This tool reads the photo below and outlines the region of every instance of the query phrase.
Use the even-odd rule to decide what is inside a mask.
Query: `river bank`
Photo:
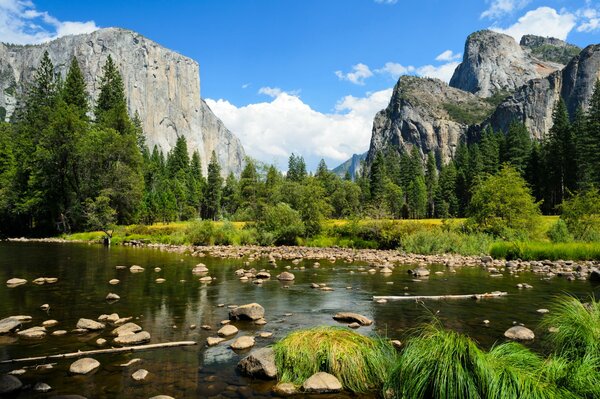
[[[243,262],[240,266],[248,266],[255,261],[267,259],[271,264],[276,265],[278,261],[290,261],[296,265],[305,260],[317,261],[312,267],[319,267],[318,261],[327,261],[333,264],[361,262],[367,263],[373,272],[386,268],[393,269],[395,265],[413,265],[419,268],[435,265],[443,265],[451,271],[461,267],[482,267],[493,276],[501,276],[501,273],[517,274],[521,272],[532,272],[546,278],[561,277],[571,281],[576,279],[600,281],[600,261],[549,260],[531,261],[518,259],[514,260],[496,259],[488,255],[468,256],[457,254],[436,254],[428,255],[407,253],[397,250],[357,249],[332,247],[324,248],[297,246],[278,246],[266,247],[253,245],[227,246],[216,245],[203,246],[148,243],[137,240],[120,242],[122,246],[154,249],[167,252],[184,254],[201,258],[207,256],[224,259],[238,259]],[[9,242],[85,243],[92,245],[100,245],[93,241],[69,240],[61,238],[9,238]]]

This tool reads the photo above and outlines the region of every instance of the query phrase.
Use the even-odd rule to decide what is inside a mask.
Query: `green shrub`
[[[431,230],[423,230],[404,237],[402,248],[405,252],[420,254],[434,254],[455,253],[463,255],[479,255],[488,252],[490,245],[493,241],[492,237],[488,235],[480,233],[466,234],[449,231],[445,231],[441,229],[435,229]]]
[[[257,228],[259,232],[259,243],[262,245],[282,244],[287,245],[292,245],[296,244],[297,237],[303,236],[305,229],[304,224],[298,211],[294,210],[288,204],[280,203],[274,206],[269,206],[265,207],[260,219],[257,223]]]
[[[492,244],[489,251],[491,256],[495,258],[531,260],[543,260],[547,259],[552,260],[566,259],[575,261],[580,260],[600,260],[600,242],[590,243],[575,242],[565,243],[535,242],[516,242],[496,242]]]
[[[573,238],[569,231],[566,223],[562,219],[558,219],[552,226],[547,233],[548,238],[554,243],[561,243],[572,242]]]
[[[193,245],[200,245],[205,246],[214,244],[214,235],[215,227],[213,222],[208,220],[203,221],[195,221],[190,224],[187,229],[186,234],[190,243]]]
[[[569,230],[577,240],[590,241],[600,241],[600,195],[597,188],[591,188],[574,196],[568,200],[563,201],[560,207],[562,212],[561,217],[565,222]]]
[[[280,380],[300,385],[311,376],[320,371],[329,373],[337,377],[345,389],[354,392],[362,393],[373,389],[381,389],[388,376],[389,372],[397,359],[397,353],[393,346],[386,340],[366,337],[346,328],[332,327],[318,327],[309,329],[292,332],[274,346],[275,358]]]

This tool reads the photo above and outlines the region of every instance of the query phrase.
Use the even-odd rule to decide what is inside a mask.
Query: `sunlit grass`
[[[549,242],[497,242],[491,245],[489,252],[495,258],[533,260],[541,260],[545,259],[554,260],[562,259],[575,260],[600,260],[600,242],[587,243],[583,242],[553,243]]]
[[[312,375],[320,371],[329,373],[337,377],[345,389],[354,392],[365,392],[369,390],[381,388],[397,358],[397,352],[387,340],[366,337],[346,328],[332,327],[317,327],[291,333],[274,346],[275,356],[280,380],[300,385]]]

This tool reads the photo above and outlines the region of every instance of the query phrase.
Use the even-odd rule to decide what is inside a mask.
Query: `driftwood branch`
[[[125,347],[102,349],[86,351],[80,351],[71,353],[51,355],[7,360],[0,361],[0,364],[17,363],[36,361],[41,361],[57,359],[63,359],[74,358],[91,355],[104,354],[111,353],[132,352],[164,348],[186,346],[196,345],[196,342],[192,341],[180,341],[176,342],[172,342]]]
[[[373,300],[385,299],[386,300],[403,300],[407,301],[430,300],[461,299],[484,299],[488,298],[503,297],[509,294],[505,292],[496,291],[491,293],[478,294],[456,295],[449,295],[427,296],[373,296]]]

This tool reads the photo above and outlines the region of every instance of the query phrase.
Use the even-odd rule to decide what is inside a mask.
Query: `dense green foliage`
[[[362,393],[371,390],[380,388],[387,379],[389,372],[396,360],[396,349],[386,340],[368,338],[346,328],[326,327],[316,327],[310,329],[295,331],[274,345],[275,358],[280,380],[286,382],[290,382],[300,385],[311,376],[320,371],[330,373],[338,378],[344,389],[354,392]]]
[[[128,115],[124,86],[116,63],[110,56],[103,67],[98,98],[90,100],[78,62],[74,57],[64,80],[56,75],[48,54],[44,54],[32,81],[25,90],[10,123],[0,123],[0,232],[4,235],[47,235],[88,229],[101,224],[89,222],[91,205],[102,196],[102,214],[111,216],[116,224],[147,224],[201,219],[249,222],[242,239],[235,233],[235,241],[268,244],[316,243],[321,239],[333,240],[346,246],[388,248],[402,247],[427,253],[446,250],[483,254],[489,236],[508,238],[530,238],[539,205],[543,214],[563,212],[563,221],[551,233],[553,241],[597,240],[599,229],[594,187],[600,184],[600,163],[600,83],[596,87],[588,110],[569,115],[562,100],[556,105],[553,127],[548,138],[540,144],[532,142],[524,125],[514,122],[505,134],[486,128],[480,135],[458,145],[451,160],[445,163],[440,154],[422,153],[416,145],[410,151],[399,152],[392,148],[375,154],[359,175],[339,178],[321,161],[315,173],[308,173],[303,157],[295,154],[290,155],[287,174],[283,174],[273,167],[247,158],[241,176],[224,175],[215,153],[207,160],[202,160],[199,153],[188,148],[185,137],[181,136],[169,153],[147,148],[139,114]],[[413,236],[384,224],[323,230],[325,219],[410,219],[466,217],[472,222],[462,230],[428,232]],[[464,245],[456,245],[461,238],[468,241]]]

